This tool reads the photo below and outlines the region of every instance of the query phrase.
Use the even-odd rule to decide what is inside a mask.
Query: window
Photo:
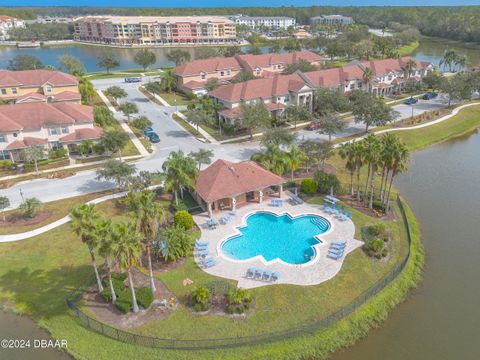
[[[9,151],[5,150],[0,150],[0,160],[8,160],[10,159],[10,155]]]
[[[0,134],[0,143],[5,142],[6,142],[6,135],[2,134]]]
[[[52,91],[52,90],[51,86],[47,86],[46,89],[47,93],[53,92]]]
[[[285,102],[289,102],[290,98],[289,95],[286,95],[284,99]]]
[[[61,127],[61,133],[64,134],[68,134],[69,132],[69,131],[68,127]]]
[[[3,88],[1,90],[2,95],[7,95],[7,90]]]
[[[200,73],[200,78],[203,80],[207,79],[206,78],[206,74],[203,72]]]
[[[13,94],[17,94],[17,88],[13,88],[11,89]]]
[[[362,88],[363,84],[360,82],[359,81],[358,86],[359,89]]]
[[[392,80],[392,77],[394,76],[390,75],[388,76],[388,80]]]
[[[49,131],[50,135],[58,135],[57,129],[55,128],[50,128]]]
[[[224,74],[224,71],[221,71],[220,74],[220,76],[224,76],[225,72]]]
[[[227,70],[227,75],[231,75],[231,70]]]
[[[355,84],[350,84],[349,88],[352,89],[356,88],[355,87]]]

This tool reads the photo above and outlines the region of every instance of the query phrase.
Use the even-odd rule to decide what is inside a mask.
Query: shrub
[[[136,128],[142,130],[143,130],[148,127],[152,126],[152,122],[145,116],[140,116],[131,122],[131,125]]]
[[[165,261],[175,261],[188,255],[193,249],[193,241],[190,233],[182,227],[178,226],[169,226],[161,231],[154,243],[154,252],[163,257]]]
[[[136,290],[136,296],[138,304],[144,308],[144,309],[148,309],[148,308],[154,300],[154,296],[150,288],[151,287],[141,287]]]
[[[239,313],[244,313],[249,306],[252,300],[252,295],[248,290],[240,288],[233,288],[228,291],[227,296],[228,306],[227,311],[230,313],[238,312]],[[234,308],[233,312],[230,307]]]
[[[233,314],[235,313],[237,309],[236,310],[236,306],[232,305],[228,305],[227,310],[227,311],[229,314]]]
[[[187,205],[183,202],[180,201],[178,204],[175,204],[175,202],[172,203],[172,207],[175,211],[176,212],[185,211],[189,210],[188,209]]]
[[[194,224],[193,218],[191,214],[187,211],[186,210],[182,210],[175,213],[174,218],[174,224],[183,228],[186,230],[188,230],[192,228]]]
[[[301,186],[300,184],[301,191],[307,194],[312,194],[316,192],[317,188],[317,184],[314,179],[310,178],[309,178],[301,180]]]
[[[108,303],[112,301],[112,295],[109,287],[104,285],[104,289],[100,294],[104,301]]]
[[[209,307],[209,302],[211,298],[211,294],[209,290],[204,287],[200,287],[193,290],[190,296],[191,301],[195,311],[204,311],[208,309]]]
[[[116,294],[120,293],[125,291],[126,287],[124,283],[124,281],[127,277],[127,273],[122,273],[118,274],[116,273],[112,273],[112,283]],[[102,280],[102,284],[105,288],[109,288],[108,277],[109,276],[105,276]]]
[[[22,215],[23,216],[27,218],[34,218],[37,212],[42,206],[42,202],[33,196],[32,198],[28,198],[19,206],[19,210]]]
[[[130,311],[132,307],[132,303],[130,299],[128,298],[117,298],[115,305],[119,311],[120,310],[122,313],[126,314]]]
[[[314,179],[317,184],[317,191],[321,193],[329,193],[332,189],[333,193],[339,193],[341,190],[341,184],[339,180],[335,174],[329,174],[323,171],[319,170],[314,173]]]
[[[386,204],[379,200],[373,200],[372,205],[373,209],[380,211],[384,213],[386,212]]]
[[[14,169],[15,168],[15,164],[10,160],[0,160],[0,168],[1,170],[5,170]]]
[[[371,240],[364,245],[365,252],[366,252],[368,256],[372,257],[376,257],[378,259],[382,258],[386,256],[388,252],[384,244],[384,241],[376,238]]]
[[[55,159],[64,158],[66,157],[68,152],[67,150],[63,148],[61,148],[54,150],[50,150],[48,154],[48,158],[51,159]]]

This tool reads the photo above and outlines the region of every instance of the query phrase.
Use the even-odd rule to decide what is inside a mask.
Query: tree
[[[284,127],[277,127],[273,128],[269,128],[264,131],[262,136],[261,143],[262,146],[274,145],[278,147],[287,146],[292,145],[295,141],[297,137],[296,133]]]
[[[170,70],[168,70],[163,72],[162,77],[162,81],[161,83],[163,87],[168,93],[173,92],[171,91],[175,89],[176,83],[176,77],[174,73]]]
[[[130,177],[134,174],[136,170],[135,166],[116,160],[110,159],[105,162],[102,169],[97,170],[96,175],[96,179],[99,180],[113,181],[118,188],[122,189],[126,188],[129,182]]]
[[[77,150],[81,155],[85,157],[89,155],[93,152],[94,144],[92,140],[88,139],[87,140],[83,140],[80,144],[77,145]]]
[[[238,55],[242,55],[243,53],[242,48],[238,46],[233,45],[225,48],[224,55],[224,56],[228,57],[232,57]]]
[[[117,255],[120,267],[124,270],[126,270],[128,275],[128,280],[132,298],[133,313],[137,313],[139,311],[132,275],[132,270],[140,256],[142,249],[142,238],[140,233],[138,233],[134,222],[128,223],[118,223],[113,226],[113,237],[114,251]]]
[[[233,77],[231,81],[233,83],[239,83],[247,81],[256,79],[256,76],[250,71],[246,71],[242,70]]]
[[[8,197],[4,196],[0,196],[0,210],[3,214],[3,222],[5,222],[5,215],[4,210],[9,207],[10,207],[10,202]]]
[[[292,74],[297,71],[306,72],[314,71],[318,69],[317,68],[309,62],[303,59],[300,60],[294,63],[288,64],[285,67],[283,73],[286,74]]]
[[[71,226],[74,232],[88,248],[91,258],[92,266],[93,266],[97,282],[98,289],[99,293],[103,291],[103,287],[101,281],[96,263],[95,252],[95,247],[98,245],[97,238],[92,234],[95,224],[100,219],[94,204],[81,204],[74,207],[70,215],[71,221]]]
[[[34,197],[30,198],[27,198],[19,207],[19,209],[22,215],[27,218],[34,218],[38,211],[39,210],[40,210],[42,206],[42,202],[38,199]]]
[[[249,130],[250,135],[250,139],[253,139],[253,129],[259,127],[268,127],[271,121],[270,114],[266,106],[263,102],[258,102],[260,103],[250,104],[242,103],[240,107],[241,112],[242,124],[241,122],[242,127]]]
[[[112,221],[105,219],[100,219],[94,223],[93,228],[91,235],[98,247],[99,254],[104,258],[107,268],[107,272],[108,282],[112,300],[112,304],[115,304],[116,300],[116,295],[115,290],[113,285],[112,276],[113,268],[116,256],[114,249],[113,236],[113,230]]]
[[[391,189],[394,178],[400,173],[405,172],[408,168],[408,164],[410,157],[409,151],[406,145],[402,143],[398,142],[396,150],[394,153],[393,158],[392,168],[388,190],[387,196],[384,196],[384,201],[387,206],[387,212],[389,207],[390,195]]]
[[[368,92],[371,92],[371,88],[372,82],[375,78],[375,74],[373,70],[371,68],[367,67],[365,67],[364,69],[363,67],[363,72],[362,76],[363,82],[366,86]]]
[[[25,54],[21,54],[14,57],[14,58],[9,60],[7,68],[9,70],[16,71],[27,70],[31,70],[44,69],[45,67],[41,60],[36,57],[32,55]]]
[[[314,108],[316,113],[320,116],[335,112],[346,112],[351,110],[351,106],[350,101],[343,90],[339,88],[335,89],[323,88],[319,88],[316,92],[314,100]]]
[[[449,72],[453,72],[453,68],[457,59],[458,55],[454,50],[447,49],[444,54],[442,59],[439,62],[439,66],[444,68],[442,69],[448,68]]]
[[[175,63],[176,66],[178,66],[186,63],[190,61],[191,57],[190,53],[184,50],[180,49],[174,49],[169,52],[166,55],[168,59],[169,60]]]
[[[111,125],[115,124],[116,121],[114,117],[112,112],[105,106],[95,106],[93,107],[94,119],[95,123],[102,127],[110,126]]]
[[[193,247],[193,243],[190,235],[187,230],[182,227],[178,225],[176,226],[170,226],[162,230],[160,233],[157,241],[160,254],[161,254],[165,261],[171,261],[175,262],[179,259],[188,255],[192,251]]]
[[[221,83],[219,79],[214,77],[215,78],[211,78],[206,81],[204,86],[207,91],[212,91],[221,86]]]
[[[148,49],[141,49],[135,54],[134,58],[134,62],[142,67],[144,71],[151,65],[156,63],[157,59],[155,53]]]
[[[152,126],[152,122],[145,116],[139,116],[139,117],[132,121],[131,125],[136,128],[142,130],[147,129],[145,128],[150,127]]]
[[[157,178],[160,180],[162,179],[162,175],[157,172],[141,171],[134,175],[130,176],[128,180],[128,186],[129,190],[133,192],[143,190],[147,190],[151,186],[154,179]]]
[[[440,88],[442,81],[443,77],[437,73],[435,72],[430,74],[429,74],[422,79],[422,81],[427,87],[432,89],[432,91],[434,91]]]
[[[381,148],[381,144],[376,136],[371,134],[365,138],[364,143],[364,149],[365,159],[368,164],[368,168],[367,185],[370,180],[370,189],[365,191],[366,193],[370,192],[369,203],[369,208],[372,209],[373,207],[374,187],[375,183],[375,176],[380,163]]]
[[[344,130],[345,126],[345,122],[340,118],[332,114],[328,114],[321,122],[321,127],[318,133],[328,135],[328,142],[331,143],[331,140],[332,136]]]
[[[95,90],[93,85],[90,80],[84,77],[80,77],[82,78],[79,78],[79,90],[81,95],[81,99],[83,104],[91,104],[93,98],[95,94]]]
[[[45,150],[44,146],[40,145],[33,145],[26,147],[23,151],[23,155],[25,159],[25,161],[34,163],[36,175],[40,174],[39,173],[38,166],[38,161],[45,158]]]
[[[127,93],[124,89],[119,86],[111,86],[104,90],[105,95],[109,96],[113,98],[118,102],[119,99],[122,99],[127,97]]]
[[[164,208],[161,207],[159,203],[155,201],[153,192],[141,191],[139,192],[131,192],[127,194],[126,201],[127,207],[128,209],[136,219],[136,231],[142,234],[143,240],[147,253],[149,274],[150,278],[150,287],[153,293],[155,293],[156,289],[153,276],[153,272],[151,256],[152,244],[153,240],[157,234],[160,224],[165,223],[168,215]]]
[[[119,159],[121,159],[121,149],[125,147],[129,139],[128,135],[124,131],[120,130],[113,130],[109,131],[105,131],[101,139],[101,144],[109,151],[113,154],[118,152],[119,156]]]
[[[292,145],[289,150],[286,154],[288,165],[286,166],[290,169],[291,175],[291,179],[293,182],[294,176],[294,171],[298,170],[299,166],[305,161],[306,155],[302,150],[297,147]]]
[[[127,102],[118,107],[120,108],[120,109],[127,118],[128,122],[130,122],[130,119],[131,115],[136,114],[139,112],[138,107],[135,103]]]
[[[417,63],[416,60],[412,58],[408,60],[405,66],[406,74],[406,78],[408,78],[413,74],[417,67]]]
[[[197,131],[198,133],[199,129],[200,124],[204,124],[209,122],[208,121],[210,117],[206,112],[201,109],[193,109],[187,111],[186,116],[187,120],[196,126]]]
[[[286,152],[281,150],[276,146],[272,144],[266,146],[266,152],[259,152],[252,155],[251,160],[258,162],[268,170],[280,176],[284,174],[288,167],[289,163]]]
[[[69,73],[76,76],[82,76],[85,72],[85,67],[83,63],[77,58],[71,55],[66,54],[59,56],[59,61],[60,69],[64,70]]]
[[[184,155],[182,150],[175,152],[171,152],[165,162],[163,163],[162,168],[164,172],[165,179],[164,184],[164,189],[167,191],[173,191],[175,199],[175,204],[178,205],[178,192],[180,192],[183,199],[183,188],[193,188],[198,174],[195,162],[193,159]]]
[[[200,171],[201,167],[201,165],[205,164],[206,165],[210,164],[214,155],[212,150],[209,150],[201,148],[196,152],[192,152],[188,155],[191,157],[195,160],[198,166],[198,171]]]
[[[356,169],[355,156],[355,142],[346,142],[348,143],[341,144],[339,150],[339,154],[342,159],[345,160],[345,166],[346,170],[350,173],[350,193],[353,197],[354,193],[354,187],[353,180]]]
[[[306,106],[302,105],[299,105],[291,104],[287,106],[286,111],[287,120],[290,122],[293,122],[295,128],[297,127],[297,123],[300,122],[305,122],[313,120],[313,117],[309,110]]]
[[[397,115],[396,111],[389,107],[385,102],[371,94],[363,91],[355,91],[355,94],[351,96],[354,97],[352,111],[356,123],[363,122],[367,133],[370,126],[382,126],[394,120]]]
[[[325,162],[332,154],[332,145],[328,141],[318,140],[306,140],[300,145],[300,149],[306,154],[306,159],[305,157],[304,163],[307,169],[307,172],[309,172],[311,167],[318,166],[316,165],[320,164],[323,170]]]
[[[443,78],[439,88],[448,95],[449,100],[447,105],[450,106],[452,101],[459,101],[469,99],[471,98],[473,88],[468,76],[464,74],[455,74],[457,75],[446,78]]]
[[[107,72],[108,75],[110,71],[110,69],[120,66],[120,62],[114,54],[110,52],[108,52],[99,57],[98,60],[97,66],[101,68],[105,68]]]
[[[221,55],[219,49],[214,47],[210,47],[206,46],[208,47],[200,47],[195,49],[195,59],[206,59],[219,56]]]

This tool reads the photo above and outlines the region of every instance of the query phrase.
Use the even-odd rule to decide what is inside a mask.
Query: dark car
[[[134,83],[141,82],[141,77],[128,77],[123,79],[127,83]]]
[[[311,131],[319,129],[321,127],[321,123],[317,121],[313,122],[311,122],[311,123],[307,125],[306,130],[310,130]]]
[[[152,129],[154,128],[148,127],[143,130],[144,135],[148,137],[150,133],[151,134],[156,132]]]
[[[156,143],[160,142],[160,139],[157,133],[153,132],[154,133],[149,133],[148,135],[149,139],[152,143]]]
[[[422,97],[422,99],[426,100],[430,100],[435,98],[439,95],[437,93],[433,92],[429,92],[425,93]]]
[[[411,97],[409,98],[406,100],[405,100],[404,104],[408,105],[412,105],[417,103],[418,101],[418,99]]]

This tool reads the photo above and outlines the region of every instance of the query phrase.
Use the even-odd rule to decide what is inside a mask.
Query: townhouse
[[[24,149],[31,146],[40,146],[44,148],[46,156],[48,150],[54,150],[65,146],[69,152],[76,152],[76,145],[85,140],[99,140],[102,135],[102,129],[94,125],[93,108],[85,105],[68,102],[47,103],[43,102],[11,104],[0,106],[0,160],[10,159],[15,162],[20,162],[24,160]]]
[[[197,44],[212,44],[231,43],[236,41],[236,30],[235,23],[226,17],[220,16],[173,16],[169,17],[155,16],[85,16],[74,19],[74,39],[78,41],[95,42],[118,45],[134,45]]]
[[[283,72],[286,66],[303,60],[319,67],[325,64],[324,57],[309,51],[300,51],[298,52],[282,54],[238,55],[234,57],[218,57],[207,59],[195,60],[175,68],[175,74],[177,78],[177,87],[186,92],[192,92],[198,95],[207,94],[204,85],[210,79],[215,78],[219,79],[222,83],[227,83],[241,71],[247,71],[258,77],[266,77]]]
[[[62,72],[42,69],[43,70],[32,70],[18,71],[0,70],[0,100],[7,102],[21,103],[38,102],[80,102],[81,98],[78,86],[78,81],[76,77]]]
[[[322,16],[318,16],[310,18],[310,24],[313,25],[317,24],[326,25],[338,25],[343,26],[350,25],[354,23],[354,20],[350,17],[348,17],[340,15],[320,15]]]
[[[282,117],[288,105],[292,104],[306,106],[311,112],[313,108],[314,87],[307,83],[298,72],[290,75],[284,75],[276,74],[267,78],[256,79],[240,83],[234,83],[219,87],[209,93],[216,103],[221,105],[223,109],[219,111],[219,118],[223,123],[234,124],[241,118],[241,104],[249,104],[263,102],[274,117]]]
[[[274,17],[261,17],[259,16],[253,17],[239,14],[239,15],[230,16],[229,18],[234,21],[236,25],[244,25],[248,27],[253,30],[261,28],[265,28],[277,30],[280,29],[287,29],[290,27],[295,27],[296,21],[294,18],[286,17],[282,16]]]
[[[3,40],[7,40],[11,37],[10,36],[9,32],[13,29],[18,28],[24,28],[25,26],[25,21],[23,20],[4,15],[0,15],[0,40],[5,41]]]

